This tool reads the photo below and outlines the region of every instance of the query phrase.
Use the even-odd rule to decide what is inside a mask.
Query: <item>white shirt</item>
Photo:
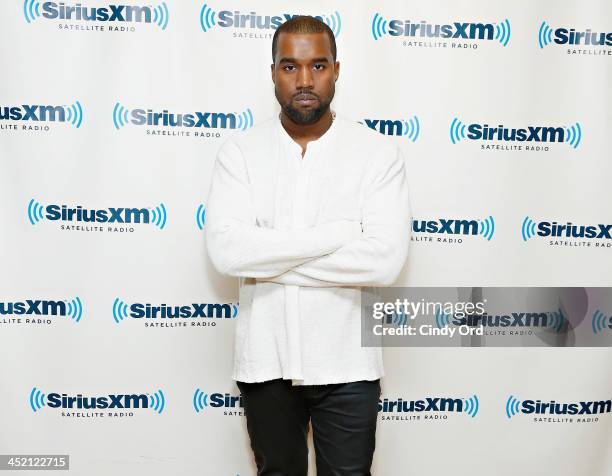
[[[212,263],[221,273],[239,277],[239,309],[235,334],[233,380],[257,382],[278,378],[291,379],[294,385],[316,385],[378,379],[384,375],[382,348],[361,346],[361,290],[363,286],[389,286],[396,280],[406,260],[410,235],[410,207],[404,159],[399,147],[380,133],[337,115],[331,126],[318,140],[308,142],[303,159],[300,147],[287,133],[277,116],[229,139],[220,147],[213,170],[212,181],[206,207],[205,239]]]

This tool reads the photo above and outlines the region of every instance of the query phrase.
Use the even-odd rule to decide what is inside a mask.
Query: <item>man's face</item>
[[[330,41],[326,33],[280,33],[277,39],[277,50],[274,62],[271,66],[272,79],[275,84],[275,95],[284,113],[296,123],[301,124],[313,124],[327,111],[335,93],[335,85],[339,72],[339,62],[334,62],[332,57]]]

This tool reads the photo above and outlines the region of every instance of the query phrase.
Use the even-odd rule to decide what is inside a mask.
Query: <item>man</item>
[[[307,436],[309,419],[312,425],[318,476],[345,475],[369,475],[373,456],[381,378],[384,374],[381,347],[361,347],[360,289],[364,286],[388,286],[394,282],[406,261],[410,229],[410,216],[407,182],[403,157],[398,147],[378,133],[331,112],[330,107],[339,73],[334,35],[325,23],[308,16],[297,16],[281,25],[273,36],[271,73],[281,114],[224,143],[217,154],[207,206],[206,241],[212,263],[222,273],[239,277],[240,311],[236,326],[233,376],[243,396],[249,436],[259,475],[305,476],[307,472]]]

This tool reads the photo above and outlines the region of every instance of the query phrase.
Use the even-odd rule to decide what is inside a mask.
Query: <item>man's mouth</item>
[[[295,96],[294,95],[294,100],[301,105],[311,105],[317,102],[318,100],[317,96],[306,94],[299,94]]]

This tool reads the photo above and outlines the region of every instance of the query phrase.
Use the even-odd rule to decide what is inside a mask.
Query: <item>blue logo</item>
[[[563,27],[552,29],[546,21],[541,22],[538,32],[538,43],[540,50],[554,43],[560,45],[568,45],[572,46],[576,45],[587,46],[612,46],[612,32],[593,32],[590,28],[583,31],[578,31],[573,28],[567,28]]]
[[[242,395],[232,395],[228,393],[216,393],[208,394],[201,391],[200,388],[196,388],[194,393],[192,402],[195,410],[198,413],[209,407],[214,408],[221,408],[219,407],[229,408],[244,407],[243,399]]]
[[[608,316],[604,314],[601,310],[598,309],[593,312],[592,318],[592,329],[594,334],[597,334],[606,330],[612,330],[612,315]]]
[[[496,24],[490,23],[454,22],[450,24],[431,24],[425,21],[415,22],[407,20],[392,19],[388,20],[378,13],[374,13],[371,24],[371,34],[376,41],[384,36],[420,38],[461,39],[496,41],[506,48],[511,36],[511,28],[509,20],[505,19]]]
[[[432,412],[447,412],[464,413],[473,418],[478,414],[479,408],[479,400],[476,394],[467,398],[439,397],[426,397],[425,399],[413,400],[405,400],[401,398],[393,400],[386,398],[379,400],[378,411],[384,413],[409,413]]]
[[[381,133],[381,134],[395,136],[403,136],[414,143],[420,135],[420,124],[417,115],[407,120],[401,119],[396,120],[390,119],[364,119],[364,122],[358,121],[359,123],[364,124],[368,127]]]
[[[612,239],[612,224],[582,225],[575,225],[570,222],[561,224],[556,222],[544,221],[537,222],[525,215],[521,228],[521,235],[524,242],[536,237],[554,237],[596,239]]]
[[[608,413],[612,412],[612,400],[592,401],[581,401],[569,403],[557,403],[556,401],[528,400],[522,401],[510,394],[506,401],[505,408],[505,414],[509,420],[520,414],[547,415],[590,415]]]
[[[488,241],[493,238],[495,230],[495,220],[490,214],[489,216],[479,220],[469,219],[448,219],[440,218],[436,220],[430,220],[412,219],[412,231],[418,233],[464,235],[478,235]]]
[[[69,207],[65,205],[52,204],[44,206],[32,198],[29,202],[27,208],[27,216],[31,225],[35,225],[45,219],[52,221],[75,222],[110,223],[136,223],[151,224],[161,229],[165,228],[167,215],[165,206],[163,203],[153,208],[119,208],[111,207],[104,209],[86,209],[79,205],[75,207]]]
[[[136,319],[144,318],[147,319],[159,319],[212,318],[226,318],[233,319],[237,317],[239,307],[238,303],[193,303],[188,305],[176,306],[169,306],[165,304],[156,305],[149,303],[133,303],[129,305],[119,298],[116,298],[113,303],[112,312],[114,321],[118,324],[128,317]]]
[[[113,121],[114,127],[118,130],[129,124],[141,126],[178,127],[197,128],[238,129],[243,131],[252,127],[254,123],[253,114],[250,108],[246,108],[243,112],[204,112],[196,111],[192,113],[172,113],[165,109],[160,112],[153,111],[152,109],[133,109],[130,111],[118,102],[114,105],[113,114]]]
[[[460,119],[454,118],[451,123],[449,133],[452,144],[456,144],[465,139],[486,141],[533,142],[565,142],[575,149],[579,146],[582,138],[582,129],[580,123],[576,123],[567,127],[529,126],[526,128],[507,128],[501,124],[496,127],[491,127],[487,124],[472,123],[466,126]]]
[[[168,26],[169,12],[166,2],[162,2],[156,6],[147,6],[112,4],[102,7],[91,7],[83,6],[79,3],[68,5],[64,2],[57,3],[50,1],[40,2],[36,0],[23,0],[23,12],[26,22],[29,24],[40,18],[51,20],[63,20],[102,22],[137,23],[157,24],[163,31]]]
[[[63,122],[71,124],[77,129],[81,127],[83,119],[83,109],[81,104],[78,100],[70,105],[41,105],[23,104],[19,106],[2,106],[0,109],[0,120],[24,121],[41,122]]]
[[[212,9],[206,2],[202,7],[200,13],[200,25],[203,31],[207,32],[215,27],[226,28],[258,29],[263,30],[275,30],[284,22],[293,18],[297,14],[282,14],[273,16],[267,15],[259,15],[252,11],[248,13],[243,13],[239,11],[235,11],[223,10],[218,12]],[[341,16],[337,10],[332,13],[323,15],[312,15],[328,25],[337,39],[341,31]]]
[[[149,409],[156,413],[160,414],[164,411],[165,405],[165,397],[163,391],[159,389],[153,393],[135,394],[109,394],[104,396],[84,397],[81,393],[74,396],[70,396],[66,394],[52,393],[46,394],[38,388],[33,387],[29,395],[28,403],[33,412],[37,412],[44,407],[52,408],[71,409]]]
[[[196,210],[196,226],[197,226],[199,230],[203,230],[204,225],[205,221],[205,206],[203,203],[199,204]]]
[[[76,322],[80,322],[83,312],[83,306],[80,298],[77,295],[75,298],[64,300],[50,300],[28,299],[24,301],[6,302],[0,302],[0,315],[11,315],[56,316],[68,317]]]

